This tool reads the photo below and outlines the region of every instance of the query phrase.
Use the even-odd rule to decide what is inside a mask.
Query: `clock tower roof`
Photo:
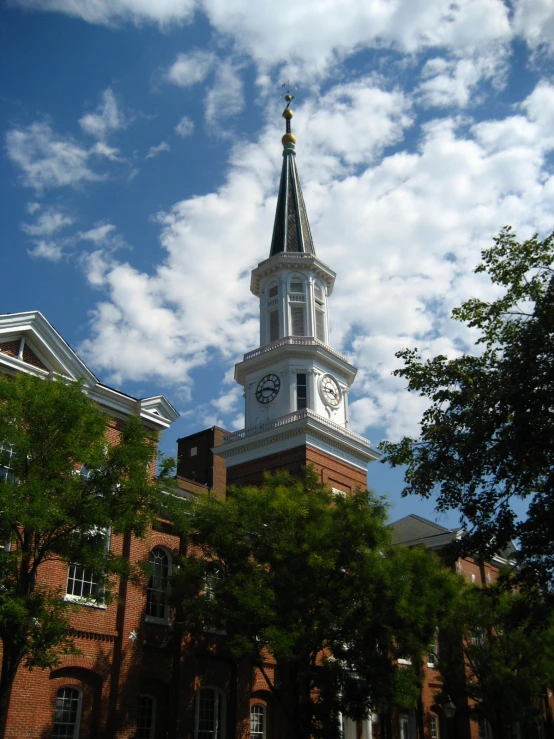
[[[283,147],[283,161],[273,233],[270,253],[270,257],[283,253],[303,253],[315,256],[315,252],[295,159],[295,137],[291,132],[291,121],[293,113],[289,106],[293,96],[288,94],[284,97],[287,101],[287,106],[283,112],[283,117],[286,122],[286,132],[282,139]]]

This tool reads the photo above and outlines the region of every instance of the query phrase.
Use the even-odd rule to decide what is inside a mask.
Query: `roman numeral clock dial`
[[[266,404],[274,400],[278,393],[280,388],[280,381],[278,376],[274,374],[268,374],[259,381],[255,394],[258,401],[262,404]]]
[[[320,392],[323,399],[326,404],[332,407],[336,407],[340,404],[341,398],[341,391],[337,381],[333,376],[327,374],[322,377],[320,384]]]

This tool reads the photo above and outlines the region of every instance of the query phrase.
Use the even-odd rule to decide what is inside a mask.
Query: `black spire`
[[[284,148],[283,155],[283,161],[270,256],[283,252],[306,253],[315,255],[315,251],[295,160],[295,138],[291,131],[290,121],[293,115],[290,105],[292,97],[288,92],[285,98],[288,104],[282,114],[286,121],[286,132],[282,139]]]

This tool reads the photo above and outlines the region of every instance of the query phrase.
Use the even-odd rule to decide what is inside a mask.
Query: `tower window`
[[[278,285],[272,285],[269,289],[269,298],[272,298],[278,295]]]
[[[324,302],[324,298],[323,291],[321,284],[317,281],[314,286],[314,291],[316,303],[322,306],[323,306]]]
[[[316,307],[315,315],[316,321],[316,337],[319,341],[325,342],[325,319],[324,312]]]
[[[295,305],[290,307],[291,321],[291,332],[293,336],[305,336],[304,319],[304,307]]]
[[[304,292],[304,287],[302,282],[300,281],[291,281],[290,286],[291,292],[295,292],[302,293]]]
[[[269,324],[270,334],[269,338],[271,343],[279,339],[279,315],[277,309],[269,312]]]
[[[298,373],[297,376],[297,410],[305,409],[307,406],[307,375],[304,373]]]

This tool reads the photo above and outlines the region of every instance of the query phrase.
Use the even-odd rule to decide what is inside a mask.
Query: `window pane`
[[[265,730],[265,707],[261,705],[252,705],[250,713],[250,739],[263,739]]]
[[[147,695],[141,695],[138,702],[137,725],[136,739],[153,739],[154,735],[155,700],[152,696]]]
[[[302,373],[297,375],[297,410],[305,409],[307,406],[307,378],[306,374]]]
[[[221,739],[222,712],[222,700],[221,696],[215,689],[209,688],[202,688],[197,692],[196,715],[196,734],[195,739]]]
[[[72,739],[77,739],[78,735],[78,727],[80,703],[80,693],[77,689],[66,687],[57,691],[56,702],[54,716],[54,724],[52,734],[52,739],[63,739],[68,737]]]
[[[148,584],[147,591],[147,595],[146,614],[155,618],[164,619],[167,617],[167,598],[169,571],[169,559],[165,551],[158,547],[150,552],[149,562],[151,569],[151,573]]]
[[[69,596],[88,598],[94,598],[97,593],[97,584],[93,579],[93,575],[91,571],[86,569],[79,564],[71,563],[68,571],[67,594]]]

